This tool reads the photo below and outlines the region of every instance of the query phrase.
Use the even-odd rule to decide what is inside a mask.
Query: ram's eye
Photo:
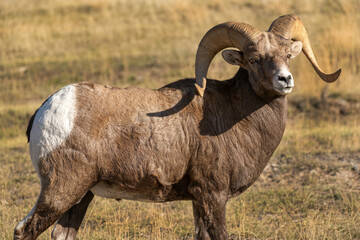
[[[287,58],[291,59],[289,58],[291,58],[291,54],[287,54]]]
[[[254,59],[249,59],[249,61],[252,65],[253,64],[257,61]]]

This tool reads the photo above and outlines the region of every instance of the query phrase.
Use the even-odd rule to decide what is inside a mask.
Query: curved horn
[[[220,51],[225,48],[231,47],[235,47],[241,50],[243,49],[245,45],[251,42],[254,42],[257,37],[261,32],[252,26],[244,23],[231,22],[227,22],[215,26],[206,33],[202,39],[199,45],[196,56],[195,69],[196,81],[195,86],[200,96],[202,97],[204,93],[206,85],[206,77],[209,66],[212,60],[216,54]]]
[[[319,66],[313,53],[307,33],[304,26],[301,21],[299,17],[293,14],[289,15],[282,16],[273,21],[268,31],[281,36],[287,39],[290,39],[296,41],[301,41],[303,46],[302,50],[305,55],[308,59],[312,65],[314,69],[321,79],[328,83],[336,81],[341,73],[341,68],[335,72],[330,74],[326,74]]]

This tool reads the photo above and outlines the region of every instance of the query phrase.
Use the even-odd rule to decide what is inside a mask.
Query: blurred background
[[[79,1],[61,0],[1,0],[0,5],[0,235],[0,239],[11,239],[14,227],[31,209],[39,192],[39,182],[28,154],[25,132],[29,118],[48,96],[67,84],[82,81],[88,81],[120,87],[135,87],[158,88],[170,82],[185,78],[194,77],[194,61],[198,43],[207,30],[219,23],[227,21],[237,21],[249,23],[261,30],[267,30],[273,20],[282,15],[294,13],[300,16],[307,30],[314,52],[321,67],[329,73],[342,68],[340,79],[332,84],[326,84],[320,80],[303,54],[291,61],[291,70],[295,79],[295,88],[289,96],[289,120],[283,140],[261,177],[249,190],[228,203],[228,231],[232,239],[360,239],[360,169],[360,123],[359,119],[360,101],[360,0],[263,0],[259,1],[241,0],[138,0],[134,1],[116,0],[83,0]],[[151,204],[95,198],[79,233],[79,239],[193,239],[193,230],[191,203],[183,202],[160,204]],[[208,77],[218,79],[232,78],[238,67],[230,66],[217,55],[210,67]],[[49,239],[49,230],[39,239]]]

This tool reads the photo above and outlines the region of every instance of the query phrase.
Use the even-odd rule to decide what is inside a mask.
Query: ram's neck
[[[255,127],[255,130],[262,132],[272,128],[271,134],[275,137],[281,138],[286,123],[287,101],[285,96],[265,100],[257,96],[252,89],[248,80],[247,70],[240,69],[234,78],[227,81],[210,81],[204,99],[202,108],[203,112],[203,118],[200,122],[200,131],[201,135],[219,135],[236,130],[247,132],[247,127]]]
[[[209,135],[208,144],[203,145],[206,149],[203,153],[209,157],[218,155],[232,167],[230,169],[233,183],[234,194],[238,193],[243,190],[258,177],[267,163],[280,142],[285,128],[286,120],[287,101],[285,96],[273,99],[267,102],[256,96],[247,80],[247,76],[246,72],[239,72],[235,78],[226,82],[220,82],[217,91],[213,85],[206,91],[208,96],[204,96],[203,118],[200,124],[200,131],[201,135]]]
[[[232,90],[232,96],[230,100],[233,113],[237,118],[237,124],[234,125],[234,130],[240,135],[249,136],[253,135],[252,139],[247,139],[248,143],[241,145],[252,149],[258,158],[263,158],[267,161],[280,142],[285,128],[287,111],[287,100],[285,96],[265,100],[257,96],[252,89],[247,79],[247,71],[240,69],[234,79],[236,88]]]

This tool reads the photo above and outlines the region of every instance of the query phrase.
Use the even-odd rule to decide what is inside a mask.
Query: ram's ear
[[[298,41],[294,41],[291,46],[291,58],[294,58],[301,52],[302,48],[302,42]]]
[[[234,65],[238,65],[244,67],[245,65],[244,53],[240,51],[234,50],[224,50],[222,53],[222,58],[223,56],[224,60],[230,64]]]

